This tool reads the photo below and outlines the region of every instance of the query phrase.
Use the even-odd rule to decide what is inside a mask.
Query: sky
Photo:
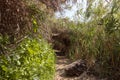
[[[62,10],[63,8],[62,12],[57,11],[56,13],[55,11],[55,17],[58,18],[66,18],[66,17],[70,19],[70,20],[77,21],[84,21],[85,17],[84,19],[84,14],[86,13],[84,13],[87,7],[87,0],[77,0],[77,2],[76,3],[72,3],[73,0],[70,0],[64,4],[61,5]],[[107,2],[110,2],[110,0],[105,1],[107,0],[100,0],[105,2],[104,3],[106,6]],[[95,0],[96,4],[99,0]],[[68,8],[66,8],[67,6]],[[78,11],[78,15],[77,13]],[[93,3],[93,5],[94,5],[94,4]],[[71,8],[69,8],[69,7],[70,7]],[[76,16],[76,14],[77,14],[77,15]]]
[[[85,11],[87,2],[86,0],[77,0],[77,2],[75,3],[72,2],[72,0],[68,1],[70,2],[66,2],[66,3],[61,5],[61,8],[64,10],[61,12],[57,11],[55,14],[56,17],[59,18],[65,18],[66,17],[70,19],[70,20],[74,20],[76,18],[75,15],[78,11],[82,9],[82,11]],[[69,8],[66,8],[67,7]]]

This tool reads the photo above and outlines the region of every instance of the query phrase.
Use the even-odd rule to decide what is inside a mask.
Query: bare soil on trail
[[[87,72],[85,72],[78,77],[67,77],[64,72],[64,68],[69,64],[73,62],[72,61],[64,56],[57,56],[56,64],[56,68],[55,79],[53,80],[101,80],[101,79],[95,78],[97,77],[90,75],[92,76],[88,76],[86,73]],[[102,80],[105,80],[103,78]]]

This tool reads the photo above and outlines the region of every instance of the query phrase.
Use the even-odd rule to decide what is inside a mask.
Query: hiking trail
[[[78,77],[67,77],[64,72],[65,67],[71,63],[72,63],[72,61],[64,56],[56,56],[57,60],[56,58],[56,67],[55,80],[101,80],[99,79],[98,79],[94,76],[88,76],[85,72],[83,73]]]

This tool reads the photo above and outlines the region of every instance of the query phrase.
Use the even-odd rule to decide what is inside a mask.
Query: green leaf
[[[3,70],[7,72],[8,70],[6,66],[4,65],[1,66],[2,70]]]
[[[27,48],[28,52],[31,54],[35,53],[34,52],[31,48]]]

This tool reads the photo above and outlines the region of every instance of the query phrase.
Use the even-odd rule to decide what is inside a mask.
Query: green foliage
[[[51,48],[44,40],[40,39],[39,39],[27,38],[29,39],[25,39],[19,46],[19,47],[15,48],[17,49],[13,51],[12,50],[10,54],[2,55],[1,53],[0,58],[0,80],[53,80],[54,70],[55,72],[54,67],[55,69],[54,62],[55,58],[54,57],[54,52]]]
[[[5,44],[9,43],[9,37],[6,35],[2,36],[1,34],[0,36],[0,44]]]
[[[116,21],[114,21],[110,22],[112,18],[109,17],[105,24],[101,25],[96,24],[96,21],[89,22],[85,24],[79,23],[81,24],[75,24],[70,23],[69,26],[71,30],[72,28],[72,34],[70,35],[71,45],[70,49],[69,50],[70,56],[71,58],[76,60],[77,59],[81,59],[79,58],[86,59],[88,61],[88,65],[89,67],[96,63],[97,64],[99,64],[100,68],[98,73],[99,73],[101,77],[106,76],[111,77],[109,78],[117,79],[119,75],[120,69],[119,71],[120,63],[120,32],[119,27],[116,29],[115,29],[120,23],[118,23],[120,20]],[[115,75],[114,77],[111,75]]]
[[[109,78],[114,80],[118,80],[120,75],[119,73],[120,73],[120,36],[120,9],[118,5],[120,4],[120,3],[118,0],[110,1],[112,2],[105,6],[104,7],[103,2],[99,2],[100,0],[98,1],[97,7],[93,7],[92,4],[93,2],[89,4],[87,9],[86,12],[86,19],[90,18],[89,19],[91,20],[86,20],[86,22],[78,22],[78,23],[67,21],[66,24],[72,33],[70,35],[71,45],[69,50],[70,56],[70,58],[75,59],[81,59],[79,58],[86,59],[88,62],[88,66],[91,67],[94,65],[92,64],[98,64],[99,66],[99,71],[96,71],[99,73],[100,77],[109,77]],[[91,11],[93,12],[88,12]]]
[[[32,3],[33,4],[29,5],[30,13],[30,17],[31,15],[33,18],[33,15],[36,19],[42,21],[40,22],[44,22],[46,18],[46,15],[48,14],[44,13],[46,12],[40,9],[39,10],[40,5],[39,7],[36,5]]]

